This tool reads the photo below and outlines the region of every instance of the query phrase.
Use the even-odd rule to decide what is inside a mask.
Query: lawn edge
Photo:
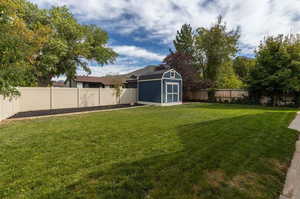
[[[292,161],[287,173],[284,187],[279,199],[299,199],[300,197],[300,135],[297,142],[296,141],[296,146]],[[295,130],[299,131],[300,133],[300,112],[297,112],[296,116],[290,124],[288,128]]]

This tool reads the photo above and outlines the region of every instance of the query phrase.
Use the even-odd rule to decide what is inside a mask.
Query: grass
[[[282,189],[286,172],[294,150],[297,133],[286,128],[295,115],[296,109],[276,109],[251,106],[211,104],[191,104],[171,107],[146,107],[118,111],[94,113],[62,117],[58,117],[12,122],[0,125],[0,198],[11,198],[15,199],[24,198],[37,199],[50,198],[67,198],[136,199],[237,199],[277,199]]]

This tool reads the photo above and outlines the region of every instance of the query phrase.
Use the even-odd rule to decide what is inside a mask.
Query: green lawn
[[[58,117],[12,122],[0,125],[0,198],[30,198],[70,198],[137,199],[267,199],[277,199],[282,189],[286,172],[294,150],[297,132],[286,128],[295,115],[295,109],[276,109],[251,106],[211,104],[191,104],[171,107],[143,107],[132,109],[108,112],[102,112],[62,117]]]

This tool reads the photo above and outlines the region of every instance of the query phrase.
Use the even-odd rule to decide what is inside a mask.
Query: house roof
[[[164,70],[152,71],[154,72],[149,72],[140,76],[139,77],[140,80],[152,79],[161,78],[162,78],[162,77],[164,73],[165,72],[169,70],[170,69],[162,69]]]
[[[121,83],[125,83],[129,81],[136,81],[137,77],[148,79],[160,78],[164,72],[170,69],[171,68],[167,65],[160,65],[158,66],[152,65],[143,68],[124,75],[106,76],[102,77],[90,76],[76,76],[75,81],[80,82],[100,83],[104,85],[112,85],[121,80]]]
[[[53,81],[52,84],[53,87],[65,87],[66,86],[64,81]]]
[[[104,85],[113,85],[117,82],[121,80],[121,83],[125,83],[127,78],[126,76],[121,76],[122,75],[118,76],[106,76],[102,77],[90,76],[76,76],[75,81],[80,82],[98,83],[100,83]]]

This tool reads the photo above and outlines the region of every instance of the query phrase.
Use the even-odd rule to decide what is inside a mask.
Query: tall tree
[[[113,62],[117,54],[111,49],[106,46],[108,39],[107,33],[98,27],[91,25],[82,25],[78,23],[74,17],[66,7],[54,7],[50,9],[40,9],[35,5],[25,0],[13,0],[15,1],[0,0],[0,94],[16,94],[16,86],[32,85],[37,84],[41,86],[46,86],[51,84],[51,79],[56,76],[66,75],[68,79],[73,79],[76,73],[76,69],[81,68],[86,71],[91,72],[87,65],[89,60],[93,60],[102,65]]]
[[[187,55],[188,56],[193,56],[195,49],[195,45],[194,47],[195,41],[195,39],[194,34],[192,28],[189,24],[184,24],[178,32],[177,30],[177,34],[175,39],[173,42],[176,51]]]
[[[256,58],[257,62],[255,69],[251,72],[250,85],[250,89],[256,93],[260,93],[262,95],[266,95],[271,97],[273,106],[278,105],[279,98],[283,94],[289,93],[290,94],[295,94],[299,98],[300,94],[300,37],[297,35],[292,35],[286,36],[280,35],[275,37],[269,37],[262,41],[258,48],[256,52]],[[299,106],[299,100],[298,101]]]
[[[26,22],[22,16],[26,16],[26,10],[25,6],[24,1],[20,0],[10,1],[4,0],[0,0],[0,94],[6,96],[19,94],[15,88],[16,86],[29,85],[31,84],[31,80],[35,78],[27,70],[34,59],[34,55],[36,54],[37,50],[36,45],[37,47],[41,41],[36,39],[39,34],[43,32],[43,28],[42,25],[36,28],[39,31],[35,32],[33,31],[27,26]]]
[[[80,68],[87,72],[91,72],[87,65],[87,60],[93,60],[102,65],[113,62],[117,54],[111,49],[106,46],[108,39],[108,34],[98,27],[91,25],[80,25],[66,7],[54,7],[48,11],[48,17],[47,22],[48,26],[52,27],[52,31],[49,37],[49,41],[40,48],[40,52],[37,57],[34,66],[34,73],[37,77],[39,85],[45,86],[50,84],[53,77],[61,75],[66,75],[68,79],[72,79],[76,73],[76,69]]]
[[[217,81],[218,73],[223,64],[227,64],[238,51],[238,40],[240,36],[240,32],[239,27],[237,29],[228,31],[227,27],[225,22],[224,24],[220,15],[216,24],[209,28],[202,27],[197,29],[196,43],[196,47],[200,53],[198,53],[198,57],[200,65],[199,65],[202,69],[204,78],[215,82]]]

